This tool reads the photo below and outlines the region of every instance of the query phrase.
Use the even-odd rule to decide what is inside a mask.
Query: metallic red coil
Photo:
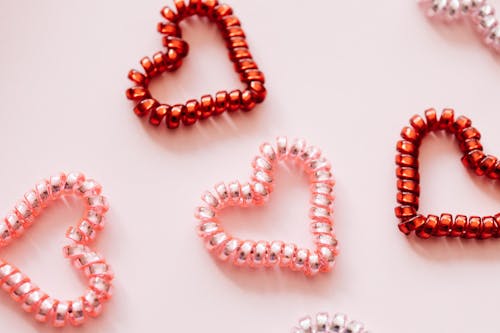
[[[175,8],[165,7],[160,12],[167,21],[158,23],[157,30],[164,35],[163,42],[166,51],[155,53],[152,58],[145,57],[140,60],[142,71],[132,69],[127,76],[135,85],[126,91],[127,98],[135,102],[134,112],[141,118],[149,114],[149,123],[154,126],[159,126],[165,118],[166,128],[175,129],[181,125],[190,126],[200,120],[219,115],[227,111],[233,112],[239,109],[243,111],[250,111],[259,103],[263,102],[266,96],[265,79],[264,75],[259,69],[250,52],[244,31],[241,26],[240,20],[234,15],[231,7],[225,4],[220,4],[215,0],[191,0],[187,3],[183,0],[174,0]],[[224,91],[220,91],[213,95],[205,95],[198,99],[190,99],[182,104],[165,104],[161,103],[151,96],[148,86],[153,78],[165,72],[171,72],[178,69],[189,52],[189,43],[182,38],[180,22],[193,15],[204,17],[215,23],[226,42],[229,57],[245,88]]]
[[[420,187],[419,183],[418,158],[419,147],[422,139],[429,133],[435,131],[445,131],[455,136],[463,154],[462,161],[465,166],[473,171],[479,176],[484,176],[494,179],[500,179],[500,161],[494,156],[485,154],[480,142],[481,136],[480,132],[472,126],[472,121],[463,115],[456,118],[453,109],[444,109],[439,118],[435,109],[427,109],[424,116],[415,115],[410,120],[410,125],[403,128],[401,132],[401,139],[397,144],[396,164],[397,188],[397,200],[398,204],[395,209],[396,216],[400,219],[399,228],[403,233],[408,234],[414,231],[418,237],[427,238],[435,236],[439,237],[443,236],[482,239],[500,236],[500,214],[482,217],[458,215],[454,218],[451,214],[444,213],[439,216],[430,214],[426,216],[418,213]]]

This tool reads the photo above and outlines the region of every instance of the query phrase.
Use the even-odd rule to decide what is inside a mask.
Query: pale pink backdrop
[[[138,67],[139,58],[161,49],[161,38],[155,29],[164,1],[1,1],[0,6],[0,97],[0,150],[2,154],[0,205],[4,213],[37,181],[61,170],[80,170],[101,182],[111,205],[109,223],[95,245],[106,256],[116,272],[116,290],[102,317],[89,323],[78,332],[198,331],[217,332],[287,332],[300,316],[321,311],[342,311],[366,322],[375,332],[497,332],[500,267],[500,241],[420,240],[405,237],[397,231],[393,209],[395,202],[394,149],[400,131],[411,116],[430,106],[455,107],[458,113],[470,116],[483,134],[485,149],[500,155],[500,60],[483,47],[468,27],[459,24],[451,27],[430,24],[413,1],[231,1],[247,33],[252,52],[267,77],[268,99],[251,113],[233,115],[175,131],[149,127],[134,116],[131,104],[124,96],[129,68]],[[285,271],[251,271],[221,264],[211,258],[196,235],[192,214],[201,192],[221,180],[245,179],[249,173],[251,160],[261,142],[281,134],[303,137],[320,146],[332,161],[337,180],[336,223],[342,251],[334,272],[311,279]],[[491,214],[499,210],[499,186],[470,175],[460,164],[458,147],[450,138],[425,140],[422,153],[422,211]],[[71,298],[83,291],[82,281],[60,254],[66,228],[78,219],[82,206],[71,202],[67,208],[62,202],[47,211],[27,235],[0,255],[23,269],[34,281],[59,298]],[[239,86],[215,26],[194,19],[183,24],[183,32],[191,44],[191,53],[180,70],[153,83],[153,91],[163,100],[173,102]],[[227,211],[222,218],[229,231],[242,237],[291,240],[307,246],[311,243],[307,229],[307,181],[300,173],[283,168],[278,177],[276,191],[266,208]],[[5,332],[53,332],[51,328],[36,323],[5,295],[0,295],[0,328]]]

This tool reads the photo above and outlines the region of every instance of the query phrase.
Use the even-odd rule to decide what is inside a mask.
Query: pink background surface
[[[499,154],[500,59],[481,46],[469,28],[461,24],[450,27],[429,24],[413,1],[335,1],[307,2],[231,1],[248,35],[251,51],[267,77],[268,99],[250,114],[237,114],[174,131],[155,129],[137,119],[123,93],[129,85],[125,75],[143,57],[161,49],[160,35],[154,30],[164,1],[32,1],[0,2],[1,81],[0,146],[2,153],[0,207],[5,213],[36,181],[62,170],[80,170],[101,182],[111,205],[107,228],[100,234],[96,246],[112,265],[116,274],[116,294],[99,320],[92,320],[78,332],[116,332],[205,330],[211,332],[287,332],[301,316],[320,311],[341,311],[365,322],[376,332],[495,332],[500,285],[500,241],[418,240],[400,235],[393,212],[395,203],[394,148],[400,131],[410,117],[430,106],[455,107],[458,113],[468,115],[483,134],[486,151]],[[337,180],[336,222],[342,253],[333,272],[313,279],[286,271],[249,271],[213,261],[196,235],[193,211],[202,192],[220,180],[246,179],[259,144],[280,134],[303,137],[322,148],[332,162]],[[422,149],[422,212],[496,214],[500,197],[498,186],[473,176],[460,164],[458,148],[451,138],[427,138]],[[74,298],[84,289],[79,277],[60,254],[66,228],[77,221],[83,206],[71,202],[67,205],[58,202],[44,214],[26,236],[2,251],[1,255],[24,270],[35,282],[59,298]],[[160,99],[175,102],[239,85],[215,26],[195,19],[183,24],[183,32],[191,44],[191,53],[180,70],[153,83],[153,89]],[[312,244],[307,230],[307,181],[302,174],[284,168],[278,173],[277,188],[267,207],[226,211],[222,217],[229,231],[241,237],[290,240],[306,246]],[[9,332],[48,332],[54,330],[36,323],[5,295],[0,294],[0,327]]]

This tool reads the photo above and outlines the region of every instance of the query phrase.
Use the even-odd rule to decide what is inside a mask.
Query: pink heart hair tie
[[[300,319],[298,325],[292,329],[291,333],[369,333],[364,324],[355,320],[349,320],[346,315],[338,313],[331,316],[327,313],[319,313],[313,318],[309,316]]]
[[[470,22],[478,33],[483,42],[496,52],[500,54],[500,27],[493,5],[486,0],[419,0],[429,16],[439,18],[448,21],[456,21],[463,18]]]
[[[0,224],[0,247],[5,246],[19,237],[34,223],[35,219],[47,206],[51,202],[64,196],[75,195],[81,198],[85,204],[85,211],[83,216],[76,227],[70,227],[66,235],[72,242],[63,248],[64,254],[77,270],[81,271],[88,280],[88,288],[82,296],[70,301],[61,301],[48,295],[38,287],[24,274],[14,266],[0,258],[0,285],[26,312],[33,313],[36,320],[40,322],[47,322],[57,327],[62,327],[68,324],[76,326],[84,323],[87,317],[96,317],[101,313],[103,304],[111,297],[111,285],[114,276],[104,258],[89,247],[89,243],[95,238],[97,232],[103,228],[105,216],[108,206],[106,198],[101,195],[101,186],[92,179],[87,179],[80,173],[73,173],[67,174],[62,173],[39,183],[31,190],[26,193],[23,198],[5,218]]]
[[[237,181],[216,184],[214,190],[205,192],[202,196],[203,204],[196,209],[195,217],[199,220],[198,233],[205,242],[208,250],[221,260],[230,262],[238,266],[263,267],[277,266],[303,272],[310,277],[320,272],[327,272],[331,270],[334,264],[337,253],[337,241],[333,227],[333,190],[334,182],[331,171],[331,164],[321,153],[319,149],[313,146],[308,146],[304,140],[300,139],[293,140],[290,145],[286,137],[277,137],[275,144],[263,143],[260,147],[260,154],[254,158],[252,163],[253,171],[249,181],[241,183]],[[273,174],[279,161],[295,162],[299,164],[309,176],[311,197],[309,216],[311,220],[310,227],[316,249],[299,248],[294,244],[278,240],[268,241],[241,240],[232,236],[222,228],[217,216],[221,210],[228,206],[236,206],[245,207],[261,205],[266,202],[274,186]]]

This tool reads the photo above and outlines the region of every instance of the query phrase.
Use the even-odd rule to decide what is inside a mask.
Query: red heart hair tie
[[[252,162],[253,172],[250,181],[242,183],[237,181],[216,184],[213,191],[207,191],[202,195],[203,205],[197,207],[195,216],[199,221],[198,231],[200,236],[205,242],[208,250],[221,260],[230,262],[238,266],[263,267],[280,266],[303,272],[310,277],[320,272],[327,272],[332,269],[338,252],[336,239],[333,226],[333,189],[334,183],[330,163],[316,146],[308,146],[304,140],[298,139],[289,143],[286,137],[277,137],[275,144],[263,143],[260,147],[260,155],[256,156]],[[297,162],[309,174],[311,197],[311,208],[309,214],[311,221],[310,228],[316,249],[299,248],[294,244],[281,241],[263,241],[241,240],[232,236],[223,229],[217,217],[220,211],[229,206],[235,206],[246,207],[260,205],[266,202],[274,186],[273,174],[279,161]]]
[[[104,219],[108,206],[106,199],[101,194],[101,186],[93,180],[87,179],[80,173],[73,173],[67,174],[62,173],[39,183],[31,190],[26,193],[24,197],[5,218],[0,224],[0,247],[6,246],[24,233],[26,229],[34,223],[35,219],[48,205],[52,201],[68,195],[75,195],[81,198],[85,203],[85,211],[84,215],[76,227],[69,228],[66,235],[72,242],[63,249],[64,254],[70,261],[76,269],[82,272],[88,280],[88,290],[80,297],[71,301],[61,301],[48,295],[38,287],[24,274],[14,266],[0,259],[0,286],[27,312],[33,313],[37,321],[50,323],[54,326],[61,327],[70,324],[75,326],[80,325],[89,317],[96,317],[101,313],[103,303],[107,301],[111,295],[111,289],[113,274],[104,258],[89,247],[89,244],[103,227]]]
[[[345,314],[337,313],[331,316],[327,313],[317,313],[314,317],[308,316],[299,320],[298,325],[292,329],[291,333],[368,333],[368,330],[366,329],[364,324],[356,320],[350,320]]]
[[[439,216],[431,214],[425,216],[418,213],[420,188],[419,186],[418,153],[421,140],[429,133],[435,131],[444,131],[455,135],[460,148],[463,153],[462,161],[465,166],[473,171],[479,176],[485,176],[492,179],[500,179],[500,161],[494,156],[485,154],[480,142],[481,136],[480,132],[472,126],[471,120],[463,115],[455,119],[453,109],[444,109],[439,119],[435,109],[428,109],[423,117],[416,115],[410,119],[410,126],[404,127],[401,133],[402,140],[398,141],[397,146],[396,164],[397,186],[398,191],[397,198],[398,205],[395,209],[395,214],[401,221],[398,226],[402,233],[409,234],[414,231],[418,237],[427,238],[432,236],[443,237],[441,236],[483,239],[500,236],[500,214],[486,217],[458,215],[454,217],[450,214],[444,213]]]
[[[186,126],[192,125],[200,120],[219,115],[226,111],[233,112],[239,109],[249,111],[265,99],[266,94],[264,74],[260,71],[249,50],[245,34],[237,17],[233,15],[233,11],[231,7],[225,4],[219,4],[217,0],[190,0],[188,4],[181,0],[175,0],[175,11],[167,6],[161,10],[161,14],[167,21],[158,23],[158,31],[164,35],[163,44],[167,50],[155,53],[152,58],[146,57],[142,58],[140,62],[144,71],[131,70],[127,76],[137,85],[126,91],[126,97],[138,103],[133,110],[140,118],[149,114],[149,123],[154,126],[159,126],[165,118],[166,128],[173,129],[178,128],[181,123]],[[151,96],[148,85],[153,78],[165,72],[171,72],[177,70],[182,64],[183,58],[187,56],[189,48],[188,44],[182,37],[180,22],[184,19],[194,15],[207,18],[212,22],[216,23],[225,40],[230,59],[233,63],[236,71],[240,75],[240,79],[247,87],[243,90],[219,91],[214,96],[204,95],[198,99],[191,99],[183,104],[170,105],[161,103]]]

